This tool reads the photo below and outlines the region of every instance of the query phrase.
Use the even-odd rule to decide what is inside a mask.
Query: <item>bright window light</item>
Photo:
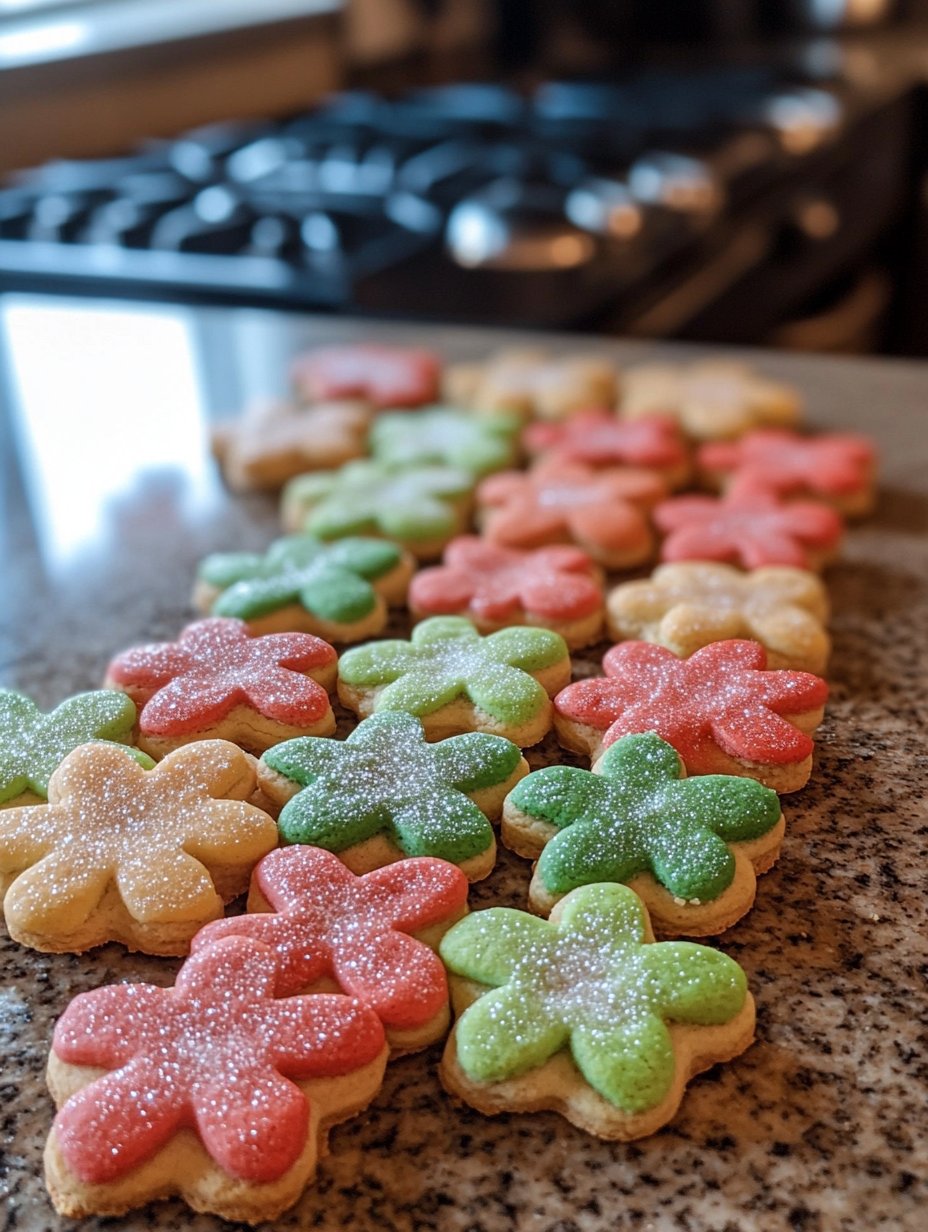
[[[13,425],[29,502],[43,557],[49,567],[65,567],[78,552],[117,526],[121,502],[147,484],[169,480],[178,493],[186,515],[215,495],[215,481],[204,442],[203,400],[196,365],[191,316],[185,309],[34,304],[17,297],[4,304],[2,315],[13,389]]]

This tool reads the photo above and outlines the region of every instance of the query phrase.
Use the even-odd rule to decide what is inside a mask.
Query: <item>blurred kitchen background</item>
[[[0,0],[0,290],[38,290],[150,300],[271,305],[344,315],[537,327],[838,352],[928,355],[928,145],[928,0]]]

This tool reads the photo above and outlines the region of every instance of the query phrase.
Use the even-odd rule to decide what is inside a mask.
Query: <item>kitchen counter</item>
[[[760,880],[757,905],[719,944],[744,966],[758,1005],[757,1043],[743,1056],[694,1080],[677,1117],[657,1135],[630,1145],[601,1143],[551,1113],[487,1118],[452,1103],[437,1080],[438,1047],[390,1065],[383,1089],[366,1114],[335,1129],[315,1187],[276,1226],[384,1232],[613,1232],[617,1229],[694,1232],[915,1232],[925,1226],[928,1166],[926,1094],[928,779],[925,733],[928,714],[928,366],[875,360],[832,360],[763,354],[761,369],[802,387],[813,426],[874,433],[882,452],[881,497],[876,516],[849,532],[845,554],[826,574],[833,603],[832,695],[809,787],[785,799],[788,832],[779,864]],[[0,633],[0,683],[24,689],[46,708],[72,692],[97,686],[112,652],[139,642],[172,637],[192,614],[188,596],[196,562],[206,551],[264,545],[276,531],[273,502],[226,495],[206,456],[203,420],[282,384],[285,360],[304,344],[360,335],[428,341],[450,356],[478,356],[504,339],[488,332],[339,324],[244,310],[161,309],[10,298],[0,302],[0,354],[8,380],[7,415],[0,420],[3,507],[0,540],[9,556]],[[41,1179],[42,1148],[53,1111],[42,1076],[53,1023],[75,993],[118,979],[170,982],[178,962],[132,954],[113,944],[85,956],[37,954],[3,939],[0,999],[3,1182],[8,1191],[3,1228],[33,1232],[74,1226],[55,1217]],[[220,1223],[171,1200],[115,1221],[87,1220],[85,1228],[218,1232]],[[496,872],[473,889],[473,906],[523,905],[529,865],[502,849]],[[594,341],[589,348],[626,360],[685,354],[684,348]],[[529,755],[535,767],[561,758],[551,737]]]

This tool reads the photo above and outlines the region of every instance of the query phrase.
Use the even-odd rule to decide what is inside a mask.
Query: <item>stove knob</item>
[[[706,165],[694,158],[666,152],[653,152],[638,159],[631,167],[628,180],[632,196],[643,204],[657,206],[703,221],[713,217],[722,208],[724,193],[718,181]]]
[[[772,95],[763,104],[760,117],[762,122],[774,131],[783,149],[790,155],[806,155],[833,139],[840,129],[842,117],[841,107],[837,99],[825,90],[815,89],[797,89]]]
[[[777,237],[777,253],[782,257],[793,258],[809,252],[812,247],[827,243],[839,233],[842,225],[841,214],[833,202],[822,196],[802,196],[794,201],[780,227]]]
[[[822,242],[832,238],[841,228],[841,217],[837,208],[830,200],[820,197],[813,197],[800,200],[793,209],[793,222],[797,230],[809,240]]]
[[[631,240],[642,230],[643,221],[641,205],[633,199],[627,185],[623,181],[597,177],[584,180],[568,193],[565,203],[565,212],[570,221],[580,228],[619,240]]]

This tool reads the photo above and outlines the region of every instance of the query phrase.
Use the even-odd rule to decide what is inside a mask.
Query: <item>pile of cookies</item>
[[[447,369],[425,351],[371,345],[320,349],[294,363],[295,403],[248,413],[213,442],[233,487],[282,487],[283,536],[261,553],[223,553],[202,561],[193,595],[201,616],[170,642],[129,647],[111,660],[101,689],[68,699],[46,716],[24,695],[0,691],[0,888],[10,937],[37,950],[77,953],[111,940],[149,954],[186,956],[173,987],[113,984],[76,997],[56,1024],[47,1082],[59,1109],[46,1144],[46,1182],[62,1215],[116,1214],[175,1193],[196,1209],[257,1224],[292,1206],[312,1177],[330,1126],[362,1111],[378,1093],[388,1060],[446,1037],[440,1079],[451,1094],[485,1113],[553,1109],[592,1134],[623,1141],[652,1133],[674,1115],[690,1077],[745,1050],[754,1038],[754,1006],[742,968],[718,950],[688,939],[717,936],[746,914],[785,837],[780,797],[806,784],[827,694],[827,595],[815,572],[838,551],[845,520],[873,503],[874,448],[859,436],[800,434],[798,395],[730,362],[619,371],[599,358],[559,359],[524,351]],[[496,906],[468,914],[468,886],[493,872],[498,837],[526,860],[526,911]],[[554,731],[562,748],[590,760],[532,770],[523,753]],[[600,674],[572,681],[571,653],[609,639]],[[383,638],[392,609],[409,608],[410,637]],[[339,741],[332,697],[359,722]],[[225,916],[226,906],[247,893],[246,913]]]

